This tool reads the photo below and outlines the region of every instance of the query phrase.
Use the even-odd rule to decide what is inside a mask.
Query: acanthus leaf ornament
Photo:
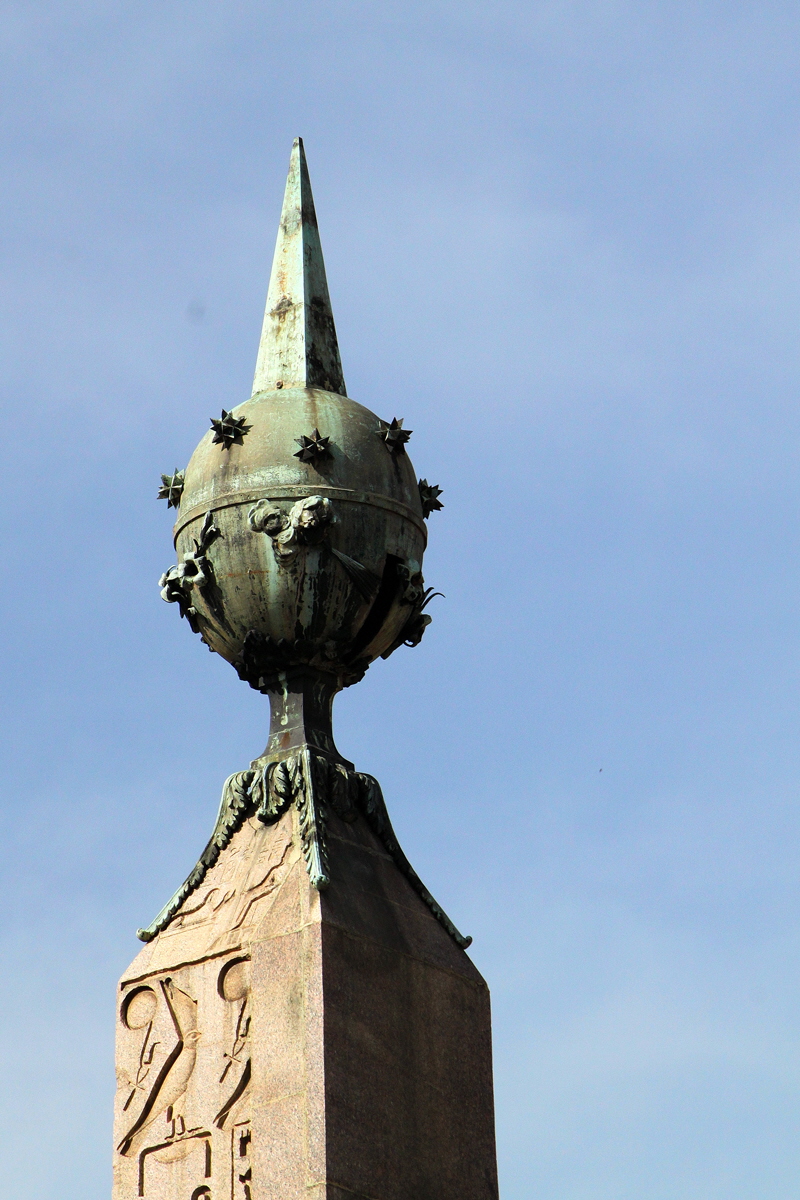
[[[259,782],[260,789],[258,793],[260,800],[257,810],[258,818],[266,824],[272,824],[276,822],[291,803],[298,786],[297,774],[298,766],[294,759],[288,758],[269,764],[265,769]]]
[[[208,872],[248,818],[255,816],[265,823],[274,824],[292,805],[297,810],[302,851],[310,881],[317,890],[324,890],[332,883],[327,854],[327,833],[331,813],[348,824],[362,816],[417,894],[458,945],[465,949],[473,941],[459,932],[416,874],[402,850],[392,827],[381,788],[377,780],[304,745],[298,752],[262,766],[255,762],[249,770],[233,774],[225,782],[217,818],[212,835],[195,868],[150,925],[136,932],[142,941],[150,941],[170,924],[188,898],[203,882]]]
[[[469,945],[424,886],[398,845],[378,782],[342,757],[333,738],[335,696],[401,645],[417,646],[431,620],[426,609],[435,594],[422,577],[430,513],[441,508],[441,488],[416,477],[402,418],[385,419],[346,392],[302,142],[294,145],[274,257],[252,394],[226,394],[214,403],[231,403],[200,439],[185,469],[163,477],[159,496],[175,511],[175,563],[160,579],[162,595],[245,683],[269,698],[269,730],[263,752],[226,780],[211,836],[184,882],[139,937],[148,944],[121,982],[118,1022],[115,1200],[156,1196],[179,1200],[255,1200],[263,1191],[287,1194],[326,1173],[317,1148],[354,1167],[336,1185],[378,1195],[387,1171],[402,1194],[448,1195],[454,1177],[465,1196],[497,1197],[490,1163],[492,1146],[488,996],[476,968],[460,952]],[[267,1090],[276,1070],[315,1100],[313,1116],[276,1133]],[[402,1069],[386,1075],[385,1031],[407,1027],[427,1032],[404,1046]],[[345,1130],[326,1120],[353,1072],[360,1096]],[[227,711],[205,731],[223,747],[233,733],[234,715]],[[348,1024],[355,992],[380,1002],[366,1007],[354,1035]],[[351,1132],[368,1127],[378,1134],[353,1159]],[[415,1102],[395,1120],[391,1101],[400,1084]],[[426,1049],[442,1045],[434,1064]]]
[[[405,453],[405,446],[414,431],[403,429],[403,419],[393,418],[390,423],[381,422],[380,426],[377,432],[391,453],[396,455]]]
[[[220,419],[210,419],[211,428],[214,432],[212,443],[222,445],[226,451],[234,444],[242,445],[244,437],[250,430],[252,426],[247,425],[245,417],[233,417],[232,411],[222,410]]]
[[[326,795],[324,787],[319,787],[322,773],[317,764],[326,762],[312,753],[308,746],[304,746],[295,759],[297,786],[295,794],[295,804],[298,812],[301,844],[311,885],[319,891],[325,890],[330,884],[330,871],[327,858],[326,829],[327,820]]]
[[[150,925],[136,932],[139,939],[146,942],[150,941],[170,923],[188,897],[203,881],[208,871],[216,862],[220,854],[227,846],[252,810],[250,787],[254,778],[254,772],[249,770],[232,774],[224,784],[216,822],[211,836],[197,863],[185,881],[159,913]]]
[[[438,498],[442,493],[442,489],[435,485],[429,484],[426,479],[420,479],[418,482],[419,493],[423,511],[423,517],[427,519],[433,511],[442,510],[444,506]]]
[[[161,478],[162,482],[156,498],[166,500],[169,508],[178,508],[184,488],[184,471],[179,471],[176,467],[172,475],[162,474]]]

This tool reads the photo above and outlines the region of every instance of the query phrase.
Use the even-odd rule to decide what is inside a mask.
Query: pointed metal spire
[[[298,137],[293,144],[280,223],[273,262],[252,392],[293,387],[317,387],[342,395],[346,393],[313,200],[302,140]]]

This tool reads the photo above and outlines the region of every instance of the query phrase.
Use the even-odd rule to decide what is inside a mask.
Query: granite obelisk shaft
[[[328,856],[337,884],[322,893],[309,886],[294,809],[271,827],[252,818],[244,824],[172,924],[143,949],[120,984],[115,1200],[412,1200],[492,1200],[496,1199],[489,994],[479,972],[418,897],[364,822],[328,821]]]

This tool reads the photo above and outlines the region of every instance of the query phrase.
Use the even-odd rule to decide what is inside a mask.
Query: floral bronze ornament
[[[248,513],[248,524],[251,530],[264,533],[271,538],[276,556],[284,560],[294,557],[300,547],[318,544],[324,537],[334,519],[332,502],[326,497],[310,496],[296,502],[286,514],[267,500],[260,500]]]
[[[438,498],[442,493],[442,489],[435,485],[430,485],[426,479],[420,479],[418,483],[419,493],[423,511],[423,517],[427,519],[432,512],[440,510],[444,507]]]
[[[377,432],[392,454],[396,455],[405,453],[405,445],[409,440],[413,431],[403,429],[403,419],[393,418],[390,424],[383,422]]]
[[[333,457],[329,447],[330,437],[324,437],[320,435],[319,431],[316,427],[309,438],[303,434],[300,439],[295,439],[296,443],[301,448],[293,455],[301,461],[316,467],[320,462]]]
[[[312,885],[319,890],[325,890],[332,881],[327,851],[327,826],[331,812],[349,825],[362,816],[392,859],[434,916],[459,946],[466,948],[473,941],[459,932],[414,871],[402,850],[392,827],[380,785],[372,776],[357,772],[350,766],[306,746],[298,752],[250,770],[231,775],[225,782],[217,822],[210,839],[192,872],[150,925],[137,931],[140,940],[149,941],[169,925],[189,896],[197,890],[245,820],[256,817],[266,824],[274,824],[293,805],[298,812],[300,841],[306,866]]]
[[[176,467],[172,475],[162,474],[161,477],[162,482],[159,488],[157,498],[166,500],[169,508],[173,507],[177,509],[179,506],[184,487],[184,472],[180,471]]]
[[[436,592],[433,588],[425,588],[424,582],[419,563],[413,561],[406,564],[398,564],[397,571],[403,587],[401,595],[403,602],[411,606],[411,611],[392,645],[381,656],[386,659],[401,645],[415,648],[420,642],[426,629],[432,623],[432,617],[424,611],[430,600],[437,596],[444,598],[443,593]]]
[[[242,417],[233,417],[232,412],[222,409],[220,419],[210,419],[211,427],[214,432],[212,440],[213,444],[221,444],[226,451],[234,444],[242,445],[244,437],[252,427],[246,424],[246,419]]]
[[[162,599],[168,603],[177,603],[181,618],[185,618],[194,633],[199,633],[200,629],[197,619],[197,611],[193,605],[186,591],[177,565],[173,565],[160,576],[158,583]]]
[[[205,517],[199,540],[194,539],[194,549],[186,552],[181,563],[170,567],[159,579],[162,599],[168,603],[177,603],[181,617],[186,618],[194,633],[200,632],[197,610],[193,602],[192,594],[195,589],[201,592],[214,583],[213,567],[207,557],[208,548],[222,534],[214,522],[214,514],[210,510]]]

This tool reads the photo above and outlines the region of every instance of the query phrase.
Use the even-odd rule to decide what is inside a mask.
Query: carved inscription
[[[212,1171],[212,1156],[211,1135],[209,1131],[198,1132],[186,1131],[179,1137],[147,1148],[141,1152],[139,1159],[138,1181],[139,1185],[138,1197],[146,1197],[147,1193],[146,1188],[148,1180],[146,1169],[151,1161],[164,1164],[176,1163],[194,1154],[196,1160],[194,1166],[195,1175],[210,1179]],[[211,1196],[210,1188],[206,1185],[201,1185],[192,1192],[193,1196]]]
[[[253,1200],[252,1187],[252,1170],[250,1154],[252,1135],[250,1125],[246,1123],[235,1127],[232,1132],[232,1177],[231,1200]]]
[[[144,1029],[138,1060],[138,1067],[131,1092],[123,1109],[130,1114],[131,1122],[118,1147],[121,1155],[134,1155],[148,1138],[150,1127],[169,1110],[168,1121],[175,1131],[182,1120],[179,1107],[195,1065],[197,1043],[201,1035],[197,1027],[197,1003],[168,978],[158,982],[162,1005],[155,989],[147,987],[138,989],[123,1001],[122,1020],[128,1029]]]
[[[249,961],[245,958],[235,958],[227,963],[220,972],[218,983],[219,996],[233,1009],[227,1016],[233,1025],[220,1076],[220,1084],[223,1085],[225,1098],[214,1119],[214,1124],[221,1129],[234,1122],[243,1115],[243,1104],[251,1079],[249,988]]]
[[[188,895],[167,928],[142,955],[142,972],[123,985],[118,1018],[118,1086],[115,1128],[115,1200],[249,1200],[257,1200],[253,1183],[252,1068],[253,1012],[249,947],[255,931],[291,870],[301,868],[301,848],[292,841],[292,816],[267,823],[255,814],[248,816],[208,870],[200,885]]]
[[[267,837],[262,823],[255,818],[246,822],[229,847],[223,851],[217,864],[208,874],[202,885],[187,899],[171,922],[171,932],[199,925],[213,924],[217,935],[234,932],[253,924],[258,916],[259,905],[279,886],[289,865],[291,845],[288,841],[275,841]]]
[[[220,1080],[224,1100],[214,1119],[217,1128],[231,1130],[231,1200],[252,1200],[252,1185],[250,1107],[251,1060],[250,1051],[251,1014],[250,1009],[250,964],[246,957],[238,957],[228,961],[219,973],[217,989],[226,1006],[226,1025],[230,1031],[224,1052]]]
[[[145,1197],[152,1163],[169,1164],[193,1157],[196,1161],[192,1171],[200,1179],[210,1179],[212,1157],[211,1130],[187,1119],[185,1102],[195,1068],[200,1037],[197,1002],[169,976],[152,983],[135,987],[123,997],[120,1014],[122,1024],[131,1036],[127,1041],[128,1051],[120,1066],[120,1085],[126,1096],[122,1103],[123,1133],[117,1147],[118,1155],[136,1161],[137,1196]]]

